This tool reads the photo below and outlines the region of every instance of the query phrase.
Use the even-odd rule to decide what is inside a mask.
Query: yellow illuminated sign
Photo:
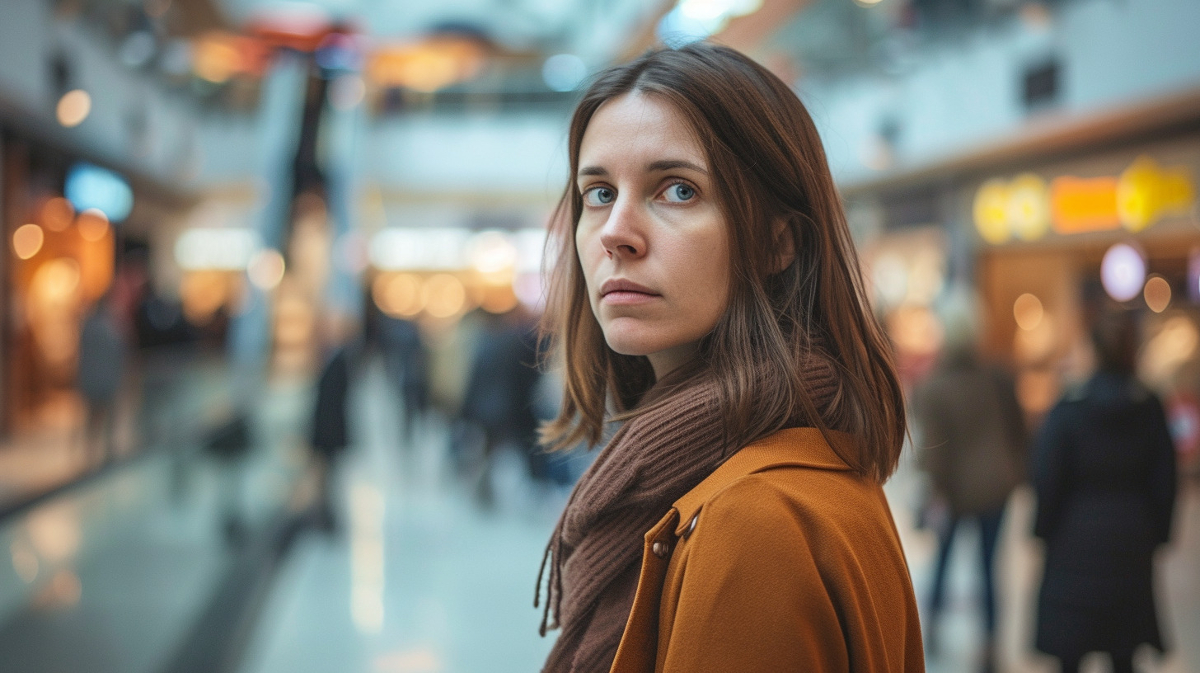
[[[1133,232],[1141,231],[1165,217],[1186,214],[1196,201],[1196,192],[1191,174],[1186,168],[1163,169],[1149,157],[1141,156],[1118,177],[1083,178],[1068,176],[1056,177],[1048,186],[1041,177],[1031,173],[1022,174],[1010,180],[992,179],[981,185],[976,193],[973,210],[976,228],[983,240],[991,244],[1001,244],[1014,237],[1027,241],[1039,240],[1051,227],[1057,234],[1064,235],[1117,229],[1122,226]]]
[[[1143,230],[1165,215],[1186,213],[1195,201],[1195,192],[1189,171],[1185,168],[1163,170],[1151,158],[1142,156],[1121,174],[1117,189],[1117,207],[1121,221],[1130,230],[1135,232]]]

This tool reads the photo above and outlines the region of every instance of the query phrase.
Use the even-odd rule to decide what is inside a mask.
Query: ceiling
[[[259,17],[323,17],[328,21],[349,23],[376,41],[410,41],[446,29],[477,34],[503,50],[516,52],[571,53],[596,66],[611,61],[621,50],[630,37],[648,23],[656,21],[663,12],[663,2],[652,0],[406,0],[214,0],[233,25],[245,24]]]

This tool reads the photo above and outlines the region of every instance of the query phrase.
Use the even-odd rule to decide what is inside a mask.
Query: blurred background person
[[[429,351],[421,334],[419,325],[413,320],[383,314],[376,309],[373,313],[379,320],[377,338],[387,373],[400,399],[404,438],[410,447],[429,409],[430,375]]]
[[[978,352],[978,313],[966,293],[951,293],[940,311],[945,331],[944,349],[936,366],[915,392],[913,401],[918,437],[919,463],[929,477],[929,495],[922,515],[937,534],[938,547],[932,585],[928,599],[924,637],[927,651],[936,655],[940,648],[939,620],[945,604],[947,571],[955,537],[964,523],[975,521],[979,536],[980,579],[985,633],[981,671],[996,671],[995,646],[997,607],[994,573],[997,543],[1006,504],[1014,488],[1025,479],[1027,458],[1026,430],[1011,376],[1001,368],[984,361]]]
[[[1080,671],[1082,657],[1089,652],[1108,652],[1115,673],[1132,673],[1134,650],[1144,643],[1163,650],[1154,594],[1153,569],[1155,551],[1169,541],[1176,494],[1176,462],[1168,426],[1160,400],[1133,376],[1138,335],[1131,312],[1120,307],[1104,310],[1091,327],[1097,370],[1085,384],[1067,393],[1050,412],[1037,437],[1033,477],[1038,501],[1034,533],[1045,542],[1045,569],[1038,601],[1036,648],[1060,659],[1064,673]]]
[[[77,387],[86,405],[86,416],[83,435],[84,450],[95,464],[105,464],[115,456],[115,411],[127,362],[127,348],[126,337],[117,322],[110,307],[109,295],[106,294],[93,305],[84,320],[80,330],[77,372]]]
[[[537,420],[534,407],[534,396],[538,379],[535,327],[522,310],[515,309],[503,314],[480,311],[480,326],[471,360],[471,366],[461,410],[461,418],[480,432],[480,444],[468,459],[468,472],[475,483],[475,492],[478,502],[488,508],[494,501],[492,472],[496,451],[504,445],[516,450],[529,461],[531,473],[544,463],[543,457],[533,457]]]
[[[325,358],[316,382],[316,391],[312,415],[311,449],[317,488],[313,510],[316,525],[328,533],[334,533],[338,526],[338,516],[335,509],[337,466],[349,443],[348,414],[348,400],[361,345],[337,327],[331,318],[329,331],[331,335]]]

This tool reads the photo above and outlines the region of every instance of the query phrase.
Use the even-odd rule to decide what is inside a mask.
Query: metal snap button
[[[669,545],[662,541],[656,541],[651,545],[651,550],[658,558],[665,558],[669,551]]]
[[[686,527],[682,533],[682,538],[687,539],[695,528],[697,523],[698,517],[698,512],[690,520]]]

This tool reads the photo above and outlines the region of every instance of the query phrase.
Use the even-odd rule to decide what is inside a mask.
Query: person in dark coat
[[[483,445],[477,495],[482,504],[491,505],[490,471],[493,454],[496,448],[505,443],[516,444],[528,454],[533,450],[538,422],[533,409],[533,396],[540,375],[534,364],[537,356],[535,327],[521,315],[514,311],[503,315],[486,314],[475,348],[461,411],[462,419],[478,427],[483,433]]]
[[[985,630],[983,671],[995,670],[996,605],[993,572],[997,542],[1006,504],[1014,488],[1026,479],[1028,444],[1023,415],[1016,396],[1013,380],[1004,370],[983,361],[975,351],[975,329],[966,311],[946,317],[947,340],[938,365],[914,394],[913,407],[920,431],[920,464],[930,477],[931,499],[949,515],[937,527],[939,548],[929,603],[928,626],[925,633],[928,650],[937,651],[937,622],[944,604],[947,567],[956,532],[961,528],[960,524],[972,520],[978,523]]]
[[[421,422],[429,407],[429,352],[421,336],[419,327],[416,322],[380,314],[380,338],[386,369],[402,399],[402,416],[404,420],[404,434],[410,444],[413,440],[417,425]]]
[[[319,492],[316,512],[319,525],[330,532],[336,528],[332,500],[332,483],[337,460],[344,451],[348,443],[347,416],[347,400],[349,392],[353,361],[354,343],[348,342],[336,348],[325,363],[318,380],[313,415],[311,447],[317,467]]]
[[[1091,330],[1099,367],[1090,380],[1066,395],[1049,413],[1035,443],[1034,483],[1038,502],[1034,533],[1045,541],[1045,570],[1038,602],[1036,647],[1062,660],[1063,672],[1074,673],[1086,652],[1107,652],[1112,658],[1115,673],[1132,672],[1133,651],[1144,642],[1162,650],[1152,579],[1154,550],[1169,541],[1176,489],[1175,457],[1161,401],[1134,379],[1136,332],[1132,318],[1122,310],[1102,315]]]

